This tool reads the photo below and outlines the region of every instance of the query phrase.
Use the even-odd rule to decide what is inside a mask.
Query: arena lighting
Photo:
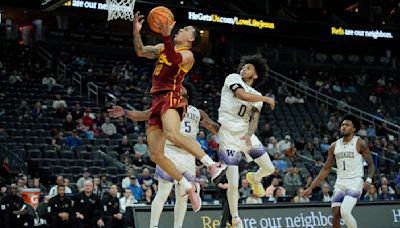
[[[41,4],[41,8],[45,11],[50,11],[55,9],[63,5],[67,0],[42,0]]]

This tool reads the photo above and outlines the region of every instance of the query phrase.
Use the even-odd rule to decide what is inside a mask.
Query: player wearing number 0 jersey
[[[372,182],[375,170],[373,160],[365,141],[354,134],[359,130],[360,126],[358,119],[348,114],[341,122],[341,134],[344,136],[331,145],[328,151],[328,157],[324,167],[318,176],[304,194],[308,196],[316,186],[329,175],[335,159],[336,161],[337,171],[337,177],[334,189],[334,193],[332,199],[333,227],[338,228],[340,227],[340,217],[342,217],[349,228],[356,228],[357,224],[351,212],[362,192],[364,186],[367,189]],[[368,165],[368,171],[369,177],[364,181],[364,158]]]
[[[239,227],[243,226],[238,214],[238,200],[239,174],[238,165],[244,154],[248,160],[253,159],[260,169],[255,173],[249,172],[246,177],[251,185],[255,194],[261,197],[265,195],[265,190],[260,182],[262,178],[270,174],[274,171],[274,167],[262,144],[254,134],[257,128],[261,110],[264,102],[270,104],[272,110],[274,108],[275,102],[272,98],[264,97],[251,86],[258,84],[265,76],[267,69],[266,61],[259,55],[241,57],[240,74],[231,74],[226,77],[221,93],[221,101],[219,110],[219,122],[221,125],[219,132],[220,148],[219,154],[221,162],[228,166],[226,174],[229,185],[227,192],[227,196],[232,217],[232,227]]]

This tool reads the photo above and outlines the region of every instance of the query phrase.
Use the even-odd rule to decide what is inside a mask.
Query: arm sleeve
[[[164,38],[165,51],[167,59],[167,60],[173,64],[180,64],[182,61],[182,55],[179,53],[175,52],[174,44],[173,43],[172,38],[171,36],[167,36],[165,37]]]
[[[234,92],[238,89],[240,88],[244,88],[244,83],[240,75],[238,74],[231,74],[227,76],[225,80],[224,85],[225,86],[230,89]]]

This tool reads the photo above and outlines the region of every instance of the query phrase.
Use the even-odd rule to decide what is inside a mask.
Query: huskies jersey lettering
[[[197,134],[199,133],[200,113],[200,112],[196,107],[189,105],[187,108],[187,112],[185,113],[180,126],[180,133],[183,135],[188,136],[196,140]],[[173,146],[171,142],[167,140],[166,142],[167,146]],[[179,149],[183,151],[185,150],[178,148],[174,146],[174,150],[175,149]]]
[[[364,173],[364,166],[363,162],[364,160],[361,154],[357,150],[357,146],[358,136],[354,136],[351,141],[346,144],[343,143],[343,138],[336,141],[334,153],[336,159],[337,171],[337,179],[347,179],[358,178],[363,177]]]
[[[249,123],[253,107],[257,108],[260,112],[263,104],[262,102],[255,102],[257,103],[243,101],[239,99],[234,95],[234,91],[241,86],[246,92],[260,95],[262,94],[251,87],[244,83],[244,82],[239,74],[234,73],[227,76],[224,83],[221,93],[221,101],[219,110],[219,123],[221,123],[222,127],[228,128],[232,131],[238,131],[242,132],[248,130]]]

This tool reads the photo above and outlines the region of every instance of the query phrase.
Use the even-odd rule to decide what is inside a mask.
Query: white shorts
[[[347,179],[337,179],[336,182],[334,186],[334,194],[333,192],[331,207],[336,207],[341,205],[345,196],[349,196],[355,198],[355,199],[359,199],[362,193],[363,189],[364,182],[363,178],[359,177],[361,178]]]
[[[251,135],[252,148],[247,147],[244,140],[240,138],[245,135],[245,132],[239,132],[230,130],[222,127],[219,131],[220,149],[219,153],[221,162],[228,165],[238,165],[243,155],[245,156],[247,161],[250,161],[259,157],[266,152],[264,147],[256,135]]]
[[[186,177],[190,181],[195,179],[195,174],[196,170],[195,157],[189,153],[182,149],[174,146],[168,145],[166,145],[164,149],[164,155],[172,161],[179,172]],[[158,166],[156,166],[155,178],[157,179],[160,178],[173,183],[174,179],[168,174]]]

